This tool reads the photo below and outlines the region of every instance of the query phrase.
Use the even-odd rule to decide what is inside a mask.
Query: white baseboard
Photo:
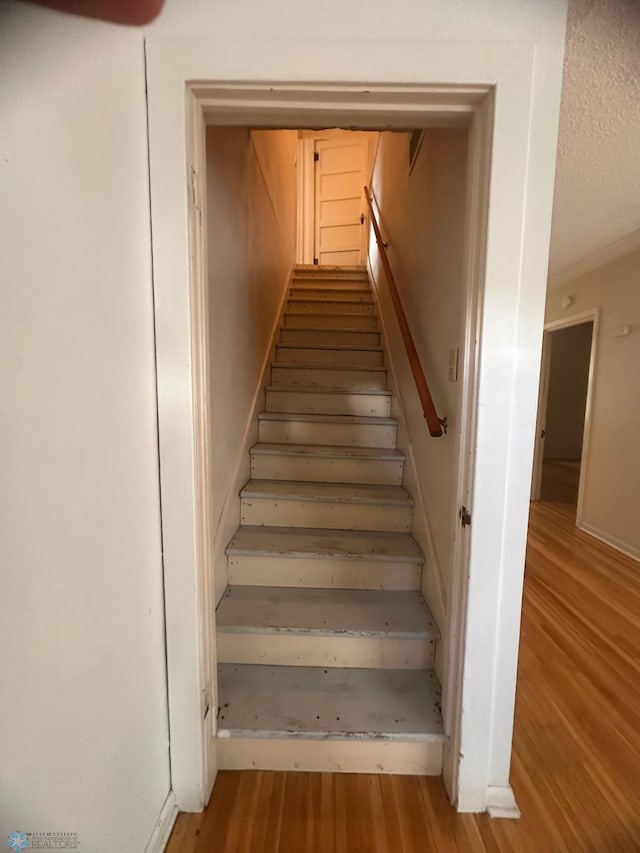
[[[145,848],[145,853],[163,853],[167,844],[176,819],[178,814],[178,809],[173,791],[170,791],[162,807],[149,840]]]
[[[585,532],[607,545],[613,548],[636,561],[640,561],[640,551],[624,542],[613,537],[602,531],[598,528],[581,521],[576,524],[577,528]]]
[[[487,790],[487,803],[486,810],[490,817],[494,818],[511,819],[519,819],[521,815],[520,810],[517,805],[513,791],[511,786],[498,787],[496,786],[489,786]]]

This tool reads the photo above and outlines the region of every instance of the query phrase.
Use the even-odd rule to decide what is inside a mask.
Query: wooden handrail
[[[423,413],[431,436],[440,437],[446,430],[446,419],[440,418],[437,414],[423,369],[410,330],[387,255],[386,249],[373,208],[368,187],[364,186],[364,191],[382,263],[387,280],[391,297],[414,379],[423,409]]]

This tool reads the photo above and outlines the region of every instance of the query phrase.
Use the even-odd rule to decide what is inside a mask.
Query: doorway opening
[[[488,237],[499,221],[520,222],[524,217],[523,199],[498,192],[512,180],[512,170],[492,158],[495,139],[510,138],[524,163],[528,155],[528,122],[494,110],[494,87],[483,84],[473,87],[415,85],[410,87],[338,85],[334,86],[200,83],[187,84],[187,139],[175,130],[185,101],[150,99],[151,173],[160,186],[169,175],[169,188],[152,194],[157,299],[159,414],[163,454],[162,477],[172,487],[163,491],[163,527],[166,531],[167,647],[173,786],[182,808],[197,808],[206,798],[216,772],[215,715],[217,696],[211,678],[212,587],[216,587],[210,518],[217,472],[211,468],[210,402],[226,407],[228,400],[208,394],[210,325],[221,303],[210,305],[208,291],[206,158],[205,139],[208,126],[228,126],[260,129],[337,127],[401,129],[440,127],[468,127],[469,140],[462,279],[463,341],[457,359],[460,382],[459,428],[449,434],[459,445],[458,459],[463,460],[454,479],[457,501],[469,508],[474,480],[479,522],[485,511],[488,478],[476,475],[476,431],[476,419],[495,424],[482,432],[484,445],[503,447],[503,432],[508,424],[493,406],[478,407],[480,329],[487,335],[504,323],[505,303],[502,297],[499,312],[487,311],[486,286],[492,295],[507,278],[506,273],[486,278],[487,262],[500,252]],[[517,637],[506,624],[482,646],[464,643],[465,627],[479,587],[470,588],[468,564],[475,553],[467,527],[459,529],[453,547],[452,574],[448,581],[450,618],[443,644],[448,642],[449,677],[443,686],[451,712],[444,774],[451,797],[464,810],[483,809],[492,797],[504,797],[507,776],[498,772],[489,792],[485,765],[491,753],[493,724],[484,725],[488,715],[501,716],[481,685],[510,682],[513,673],[495,669],[494,652],[503,635],[516,642]],[[488,561],[484,553],[482,583],[483,615],[489,598],[499,625],[505,594],[498,594],[504,568],[502,558]],[[462,753],[462,688],[482,700],[465,705],[465,731],[474,733]],[[521,243],[506,261],[517,282],[521,282]],[[490,190],[514,203],[488,216]],[[508,306],[519,324],[520,292],[515,287]],[[498,751],[509,765],[510,738],[502,739]],[[515,461],[505,456],[499,471],[504,480]],[[495,491],[496,463],[492,461],[491,494]],[[189,217],[189,232],[180,227],[181,217]],[[438,353],[448,360],[453,354],[439,346]],[[189,191],[184,193],[184,154]],[[495,523],[501,529],[509,524],[506,516]],[[387,191],[390,198],[397,181],[390,181]],[[184,381],[178,385],[175,374],[179,367]],[[181,289],[185,278],[191,283],[188,290]],[[245,307],[260,310],[251,301]]]
[[[474,339],[464,270],[469,140],[467,126],[427,128],[419,153],[408,130],[389,131],[212,125],[205,127],[203,210],[195,225],[203,228],[206,260],[206,411],[208,443],[212,473],[208,506],[211,624],[207,649],[210,707],[226,708],[206,724],[221,768],[238,767],[248,756],[266,766],[292,767],[282,748],[284,725],[270,705],[268,724],[258,685],[248,697],[250,677],[290,678],[279,694],[290,697],[286,713],[307,690],[303,669],[322,661],[351,685],[355,668],[380,681],[354,726],[373,735],[350,740],[334,731],[355,705],[317,731],[319,716],[301,717],[305,744],[294,766],[319,769],[335,765],[361,771],[370,766],[386,772],[440,772],[445,738],[454,730],[456,701],[453,587],[459,489],[466,475],[460,464],[460,417],[471,382],[469,341]],[[453,427],[449,436],[434,444],[412,397],[415,391],[376,244],[369,241],[369,215],[365,187],[370,187],[378,220],[392,243],[390,254],[420,356],[438,400]],[[434,730],[403,731],[374,759],[383,738],[366,714],[392,699],[384,685],[397,676],[422,685],[425,672],[434,686]],[[419,624],[411,630],[419,639],[395,637],[382,613],[400,611],[399,623],[415,604]],[[242,669],[243,707],[253,718],[237,723],[237,666]],[[341,745],[315,746],[320,735],[327,741],[346,740],[349,757]],[[277,607],[282,618],[275,626],[261,622]],[[421,738],[408,765],[405,744]],[[300,629],[288,624],[294,601]],[[382,622],[368,624],[374,602]],[[452,350],[460,360],[460,374],[450,366]],[[349,622],[340,622],[340,609],[349,605]],[[305,607],[321,626],[305,623]],[[422,695],[414,705],[429,708]]]
[[[369,184],[374,164],[379,133],[330,128],[323,130],[300,130],[298,145],[297,204],[298,212],[296,257],[298,264],[315,265],[357,266],[366,264],[368,234],[363,187]]]
[[[596,316],[584,315],[551,324],[545,328],[542,362],[532,499],[562,505],[580,524],[582,486],[586,475],[588,460],[589,404],[593,369]]]

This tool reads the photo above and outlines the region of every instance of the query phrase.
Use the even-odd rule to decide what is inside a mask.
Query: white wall
[[[582,451],[583,438],[593,324],[586,323],[550,332],[551,358],[547,410],[545,424],[544,457],[548,459],[580,460]]]
[[[0,199],[0,471],[0,578],[3,613],[0,630],[0,842],[12,831],[77,831],[82,851],[142,853],[170,788],[164,650],[162,582],[143,53],[139,33],[51,14],[27,5],[4,4],[0,14]]]
[[[227,583],[224,550],[239,523],[239,492],[250,476],[249,448],[257,441],[257,412],[262,411],[264,374],[269,364],[270,346],[280,318],[281,309],[295,255],[296,216],[296,131],[266,131],[250,133],[246,128],[208,128],[206,141],[209,296],[211,442],[212,454],[215,597],[218,602]]]
[[[599,309],[598,335],[595,343],[595,370],[593,380],[587,465],[584,475],[582,518],[578,520],[581,527],[640,559],[640,531],[638,527],[638,508],[640,504],[640,443],[637,438],[640,421],[640,382],[638,370],[640,363],[640,252],[636,251],[589,272],[557,289],[550,290],[547,299],[546,320],[551,321],[595,308]],[[562,309],[561,302],[565,296],[572,296],[574,300],[570,308]],[[630,335],[620,337],[615,334],[621,326],[630,326]]]
[[[371,242],[371,257],[391,355],[406,418],[406,446],[415,461],[417,504],[414,513],[414,533],[427,558],[423,578],[423,590],[445,639],[448,629],[454,539],[457,531],[458,416],[461,383],[448,381],[449,349],[463,346],[463,270],[467,152],[466,130],[428,130],[425,135],[413,168],[409,175],[409,134],[382,133],[372,185],[379,208],[382,233],[389,244],[388,255],[414,340],[439,416],[448,418],[449,428],[445,437],[430,437],[393,309],[375,241]],[[445,663],[439,660],[440,678]]]

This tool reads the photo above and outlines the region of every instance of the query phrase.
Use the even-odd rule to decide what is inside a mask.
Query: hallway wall
[[[640,444],[638,440],[638,425],[640,421],[640,383],[638,371],[640,359],[640,250],[625,255],[548,292],[546,321],[558,320],[568,315],[598,308],[600,313],[595,352],[590,434],[587,448],[588,462],[584,477],[582,517],[578,519],[579,526],[640,560],[640,530],[637,517],[640,504]],[[562,299],[567,296],[574,297],[569,309],[562,308]],[[630,334],[620,336],[616,333],[622,326],[628,326]]]
[[[143,853],[170,789],[165,659],[151,259],[143,56],[139,32],[50,13],[27,4],[0,6],[0,105],[0,235],[0,596],[3,606],[0,634],[0,840],[5,850],[10,831],[78,832],[80,848],[88,853]]]
[[[227,583],[224,550],[240,521],[239,491],[249,478],[249,449],[257,439],[256,412],[262,408],[265,364],[269,364],[268,352],[295,257],[296,215],[296,165],[297,135],[295,131],[271,131],[251,132],[246,128],[208,128],[206,141],[208,197],[207,202],[210,330],[210,389],[213,489],[212,524],[214,535],[215,598],[218,602]]]

